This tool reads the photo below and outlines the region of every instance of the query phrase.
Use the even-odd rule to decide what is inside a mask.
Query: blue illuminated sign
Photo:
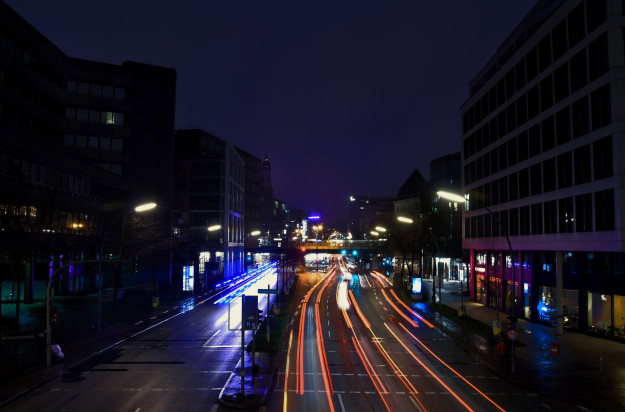
[[[416,278],[412,278],[412,293],[413,293],[417,294],[422,293],[422,278],[418,277]]]
[[[194,287],[194,266],[190,265],[192,266],[183,266],[183,290],[186,291],[192,291]]]

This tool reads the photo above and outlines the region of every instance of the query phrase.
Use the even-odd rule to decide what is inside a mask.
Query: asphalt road
[[[457,345],[452,339],[442,334],[401,303],[384,277],[373,274],[350,274],[342,264],[323,274],[300,275],[294,303],[294,314],[289,335],[290,344],[282,356],[277,382],[267,407],[268,411],[435,411],[570,410],[574,407],[516,387],[503,380],[480,364],[477,359]]]

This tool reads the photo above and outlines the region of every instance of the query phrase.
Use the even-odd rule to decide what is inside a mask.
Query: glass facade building
[[[624,233],[625,109],[625,32],[624,3],[619,0],[561,0],[557,1],[539,1],[499,48],[495,55],[470,83],[470,96],[461,108],[463,188],[466,201],[463,213],[463,247],[470,251],[471,299],[537,322],[558,322],[575,330],[625,339],[625,252]]]

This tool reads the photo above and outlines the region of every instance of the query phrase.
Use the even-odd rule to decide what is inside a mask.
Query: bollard
[[[601,356],[599,359],[600,375],[602,375],[603,371],[603,359]]]

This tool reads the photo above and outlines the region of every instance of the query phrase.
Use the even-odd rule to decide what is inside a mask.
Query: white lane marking
[[[409,396],[409,398],[410,400],[417,409],[418,411],[423,412],[423,409],[417,403],[413,397],[414,396]]]
[[[341,408],[342,411],[345,412],[345,408],[343,403],[342,398],[340,393],[337,393],[339,401]]]
[[[219,408],[219,404],[214,404],[212,407],[210,412],[217,412],[218,408]]]

